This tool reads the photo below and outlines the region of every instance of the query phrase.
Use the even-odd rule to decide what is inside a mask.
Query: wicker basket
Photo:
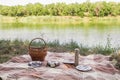
[[[32,61],[44,61],[45,57],[47,54],[47,50],[46,41],[45,43],[44,39],[40,38],[35,38],[32,40],[31,41],[29,44],[29,53],[31,57]],[[30,45],[32,44],[34,40],[35,40],[38,39],[44,42],[44,46],[40,47],[35,47]]]

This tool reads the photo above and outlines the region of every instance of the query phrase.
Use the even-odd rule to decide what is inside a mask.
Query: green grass
[[[96,25],[106,25],[104,26],[109,25],[120,25],[120,16],[114,17],[116,16],[112,17],[114,16],[102,17],[84,17],[82,18],[78,16],[36,16],[20,17],[16,17],[4,16],[0,16],[0,23],[21,23],[28,24],[37,25],[35,24],[40,25],[45,25],[43,24],[48,25],[46,24],[50,25],[48,24],[65,25],[71,25],[69,24],[75,25],[77,24],[85,26]]]
[[[72,41],[68,43],[66,43],[60,44],[59,41],[56,40],[52,42],[47,42],[48,51],[55,52],[74,52],[75,47],[76,48],[79,48],[80,50],[80,54],[82,55],[97,54],[109,55],[115,52],[117,50],[115,49],[120,49],[120,47],[116,48],[111,48],[110,43],[109,41],[106,45],[106,46],[97,45],[92,47],[88,47],[86,44],[86,46],[81,44],[79,46],[76,42]],[[14,56],[26,54],[28,54],[28,51],[29,41],[24,41],[16,40],[12,41],[8,40],[0,40],[0,63],[6,62],[7,61]],[[34,45],[33,43],[32,45]]]

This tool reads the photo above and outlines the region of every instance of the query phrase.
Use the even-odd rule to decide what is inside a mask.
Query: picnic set
[[[29,54],[32,60],[32,61],[28,63],[28,67],[29,66],[36,68],[34,67],[41,67],[45,60],[45,58],[47,55],[47,46],[48,48],[46,41],[42,38],[35,38],[31,40],[29,44]],[[88,65],[80,65],[79,62],[79,49],[76,48],[74,52],[75,57],[74,58],[74,63],[73,61],[69,62],[63,62],[64,64],[73,65],[74,65],[75,69],[79,70],[80,71],[85,71],[83,72],[87,71],[91,71],[92,69],[92,67]],[[50,60],[46,62],[46,67],[54,68],[60,65],[62,63],[58,61],[54,61]],[[35,44],[33,47],[33,44],[37,41],[39,41],[40,44],[37,44],[37,47]]]

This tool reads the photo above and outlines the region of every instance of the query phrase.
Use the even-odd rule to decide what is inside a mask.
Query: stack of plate
[[[86,71],[84,72],[92,70],[92,67],[87,65],[80,65],[76,66],[76,69],[82,71]]]
[[[38,61],[32,61],[28,63],[29,66],[36,67],[40,67],[42,64],[42,62]]]

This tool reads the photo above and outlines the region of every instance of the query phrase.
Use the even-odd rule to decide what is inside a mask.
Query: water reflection
[[[86,45],[91,46],[98,45],[98,44],[102,45],[106,45],[107,41],[107,38],[109,38],[111,42],[111,45],[114,47],[120,45],[120,27],[118,26],[95,26],[97,25],[92,26],[88,26],[74,25],[60,26],[62,25],[40,25],[20,24],[14,23],[16,24],[0,24],[0,39],[7,39],[12,40],[16,39],[25,40],[30,40],[36,37],[41,37],[48,41],[50,41],[59,40],[61,44],[62,43],[66,43],[71,41],[72,40],[77,42],[77,43]]]

